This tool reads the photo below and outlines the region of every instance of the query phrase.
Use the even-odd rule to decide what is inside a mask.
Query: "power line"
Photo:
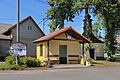
[[[48,18],[44,18],[38,23],[38,25],[45,21],[46,22],[48,20]],[[46,20],[46,21],[45,20]]]
[[[48,5],[48,3],[41,0],[36,0],[44,4]]]
[[[42,22],[43,23],[42,26],[43,30],[42,28],[43,32],[45,29],[44,27],[46,22],[48,21],[48,18],[43,18],[38,24],[39,26]]]

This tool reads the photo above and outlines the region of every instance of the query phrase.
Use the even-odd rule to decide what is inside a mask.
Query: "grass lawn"
[[[112,62],[104,60],[93,60],[92,63],[93,66],[120,66],[120,62]]]
[[[0,70],[46,70],[48,68],[46,67],[29,67],[16,65],[3,64],[0,64]]]
[[[0,64],[0,70],[21,70],[25,69],[25,67],[17,65],[12,65],[4,64]]]

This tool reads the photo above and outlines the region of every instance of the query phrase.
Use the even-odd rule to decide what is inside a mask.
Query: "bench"
[[[80,60],[76,59],[70,59],[72,60],[68,60],[70,64],[79,64],[80,62]]]
[[[51,60],[51,64],[59,64],[59,60]]]

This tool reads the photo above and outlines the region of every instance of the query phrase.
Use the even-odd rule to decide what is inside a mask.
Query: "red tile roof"
[[[68,31],[70,31],[70,32],[72,35],[71,36],[78,40],[81,40],[86,43],[91,43],[91,41],[79,33],[70,26],[69,27],[58,30],[51,33],[38,39],[33,41],[35,43],[47,41],[52,39],[56,37],[56,36],[60,36],[59,35]]]
[[[118,44],[120,44],[120,36],[117,36],[116,39]]]

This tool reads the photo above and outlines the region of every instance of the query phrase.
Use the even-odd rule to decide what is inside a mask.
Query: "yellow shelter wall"
[[[41,61],[42,62],[47,61],[47,45],[46,47],[47,43],[48,42],[44,42],[42,43],[37,43],[37,48],[36,46],[37,54],[37,59]],[[40,56],[40,45],[43,44],[43,56]]]
[[[50,49],[50,55],[58,55],[58,57],[50,57],[51,60],[59,60],[59,45],[67,45],[67,56],[68,58],[67,57],[68,60],[73,59],[79,59],[79,57],[73,57],[68,57],[68,55],[78,55],[79,56],[80,54],[80,45],[78,41],[63,41],[59,40],[61,41],[57,40],[51,40],[50,43],[49,48],[50,46],[49,51]]]
[[[59,40],[61,41],[57,40],[53,40],[49,41],[49,54],[50,56],[53,55],[51,56],[58,55],[56,58],[56,56],[54,57],[50,57],[50,60],[59,60],[59,45],[67,45],[67,55],[68,59],[67,57],[68,60],[73,59],[79,59],[79,57],[73,57],[68,57],[68,55],[78,55],[79,56],[80,54],[80,45],[78,41],[63,41]],[[47,42],[43,42],[45,43],[38,43],[37,46],[37,59],[38,59],[42,62],[47,60],[47,52],[48,54],[47,49],[48,49],[47,46]],[[40,45],[43,44],[43,56],[40,56]]]

